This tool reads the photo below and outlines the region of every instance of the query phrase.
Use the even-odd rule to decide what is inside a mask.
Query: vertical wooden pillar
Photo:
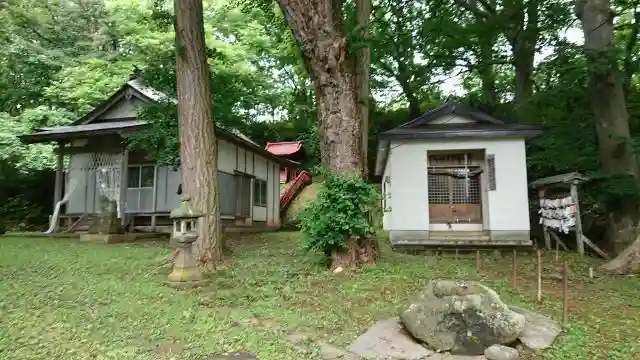
[[[544,224],[542,226],[543,230],[543,234],[545,242],[545,247],[547,250],[551,250],[551,242],[549,232],[547,228]],[[545,189],[543,188],[538,189],[539,199],[544,199],[545,195]]]
[[[571,185],[571,195],[573,203],[575,204],[576,210],[575,218],[576,218],[575,230],[577,246],[578,252],[582,255],[584,255],[584,247],[582,227],[581,221],[581,217],[579,204],[578,185],[578,181],[574,180]]]
[[[64,159],[64,155],[62,151],[62,147],[63,146],[59,145],[57,155],[56,170],[54,188],[54,198],[53,202],[55,207],[58,202],[62,200],[62,195],[64,175],[64,171],[63,167],[64,165],[63,161]]]
[[[126,225],[126,199],[128,183],[128,158],[129,153],[128,149],[124,148],[121,155],[121,161],[120,178],[119,197],[120,207],[118,216],[120,217],[122,226]]]
[[[56,206],[62,199],[64,176],[64,162],[63,144],[59,142],[57,152],[56,171],[54,185],[53,210],[55,213]],[[54,232],[57,231],[60,223],[59,216],[55,225]]]
[[[155,214],[157,211],[157,206],[158,188],[157,184],[158,180],[158,166],[156,165],[155,164],[154,171],[153,190],[152,207],[151,226],[153,231],[155,231],[156,227],[156,221],[157,219]]]

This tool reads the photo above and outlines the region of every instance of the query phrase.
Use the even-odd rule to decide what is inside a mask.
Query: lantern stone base
[[[169,286],[175,289],[181,290],[184,289],[190,289],[200,287],[206,285],[206,281],[204,280],[201,280],[197,281],[186,281],[182,282],[166,281],[165,283]]]
[[[175,259],[175,262],[173,270],[168,277],[168,284],[177,288],[190,288],[204,285],[206,283],[201,272],[199,270],[195,261],[190,244],[178,243],[182,246]]]

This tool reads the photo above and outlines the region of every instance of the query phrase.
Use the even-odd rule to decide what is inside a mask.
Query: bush
[[[375,230],[371,219],[380,196],[374,186],[367,183],[359,177],[330,175],[326,177],[321,185],[316,199],[310,202],[300,215],[300,227],[305,240],[305,248],[309,251],[321,251],[327,254],[346,249],[348,238],[361,239],[371,236]]]

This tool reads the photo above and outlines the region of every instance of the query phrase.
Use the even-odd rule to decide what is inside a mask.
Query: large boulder
[[[434,280],[421,292],[401,311],[400,318],[407,330],[417,339],[424,342],[431,348],[437,351],[448,351],[452,354],[477,355],[483,355],[486,348],[496,344],[510,344],[516,340],[525,327],[525,317],[509,309],[507,305],[503,303],[497,293],[491,289],[477,282],[465,282],[449,280]]]

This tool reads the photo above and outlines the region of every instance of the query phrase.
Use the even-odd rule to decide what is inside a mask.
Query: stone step
[[[459,231],[430,231],[429,234],[431,236],[444,236],[457,237],[480,236],[487,236],[489,235],[488,231],[463,231],[457,230]]]

